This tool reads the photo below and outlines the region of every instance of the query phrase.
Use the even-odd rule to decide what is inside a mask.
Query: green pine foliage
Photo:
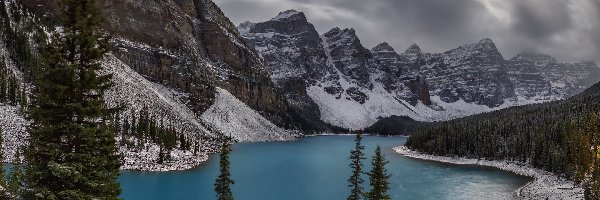
[[[362,184],[364,181],[361,176],[363,173],[363,160],[365,159],[364,150],[364,146],[361,144],[362,140],[362,134],[360,131],[356,132],[355,145],[355,149],[351,151],[351,155],[349,156],[350,162],[350,166],[352,170],[352,176],[348,179],[351,192],[347,200],[357,200],[361,199],[363,195],[363,191]]]
[[[115,110],[106,107],[103,97],[105,91],[111,87],[111,75],[98,75],[101,68],[100,61],[108,51],[108,38],[99,29],[104,20],[95,0],[63,0],[61,6],[61,24],[63,28],[62,34],[53,35],[52,44],[45,49],[42,64],[36,67],[32,103],[29,110],[32,123],[29,129],[30,134],[29,145],[25,151],[26,164],[24,168],[22,198],[27,199],[119,199],[120,189],[117,179],[121,160],[116,148],[115,134],[110,124],[110,119]]]
[[[220,174],[216,180],[214,186],[214,191],[216,192],[216,196],[217,200],[233,200],[233,193],[231,189],[231,185],[235,183],[231,178],[230,167],[229,155],[231,150],[231,138],[224,138],[222,142],[221,152],[220,157]]]
[[[366,193],[366,200],[390,200],[391,198],[388,193],[389,187],[389,180],[390,176],[387,172],[385,166],[388,162],[382,153],[380,145],[376,147],[375,154],[372,160],[372,167],[371,171],[367,174],[369,175],[370,181],[371,190]]]

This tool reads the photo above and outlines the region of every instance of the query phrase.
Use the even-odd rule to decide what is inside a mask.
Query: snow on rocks
[[[13,162],[15,161],[15,155],[17,150],[22,147],[27,143],[27,139],[29,134],[27,132],[27,127],[29,123],[20,113],[19,108],[15,106],[1,105],[0,103],[0,130],[2,134],[3,139],[2,144],[4,156],[2,161],[6,163]]]
[[[421,153],[411,150],[404,146],[401,146],[393,148],[395,152],[404,156],[412,158],[462,165],[477,165],[494,167],[503,170],[513,172],[520,175],[533,177],[535,180],[522,187],[517,191],[517,195],[526,199],[540,199],[557,200],[584,199],[583,194],[584,191],[582,187],[577,185],[572,181],[559,177],[549,172],[539,169],[534,168],[528,165],[520,163],[507,161],[492,161],[476,159],[471,159],[456,157],[435,156]]]
[[[274,141],[283,141],[292,140],[299,135],[298,132],[281,129],[263,117],[257,112],[249,107],[227,91],[218,87],[215,103],[200,117],[204,120],[215,127],[222,133],[233,138],[238,141],[243,142]]]

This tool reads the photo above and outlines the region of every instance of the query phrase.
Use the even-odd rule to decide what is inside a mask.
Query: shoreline
[[[126,150],[122,150],[125,155],[129,155],[124,158],[124,164],[119,170],[142,172],[172,172],[192,170],[202,166],[205,163],[209,161],[210,155],[217,152],[202,152],[201,155],[196,156],[188,155],[184,152],[175,153],[178,159],[163,164],[159,164],[152,161],[158,159],[156,153],[140,152],[135,153]],[[297,141],[304,138],[315,137],[338,136],[353,136],[356,134],[351,134],[319,133],[321,134],[299,135],[289,140],[260,141],[248,142],[235,142],[238,143],[260,143],[289,142]],[[388,137],[408,137],[410,136],[398,135],[387,135],[367,134],[363,134],[363,136]],[[153,147],[156,152],[158,147]]]
[[[572,181],[557,176],[549,172],[531,167],[521,163],[506,161],[493,161],[455,157],[434,156],[432,155],[424,154],[411,150],[404,146],[393,147],[394,152],[406,157],[424,160],[461,165],[475,165],[492,167],[511,172],[524,176],[534,178],[534,180],[519,188],[516,192],[516,195],[524,199],[547,199],[552,200],[575,199],[583,199],[583,188],[577,185]]]
[[[141,172],[172,172],[192,170],[202,166],[204,163],[208,162],[212,153],[219,153],[217,152],[202,152],[201,155],[196,156],[188,155],[184,152],[175,153],[178,159],[163,164],[159,164],[153,161],[157,159],[156,153],[140,152],[135,153],[126,150],[122,150],[125,156],[124,165],[119,169],[121,170]],[[260,141],[249,142],[252,143],[259,143],[266,142],[264,143],[283,142],[291,142],[300,140],[304,138],[327,136],[353,136],[356,134],[345,134],[323,133],[318,134],[300,135],[288,140]],[[362,136],[391,137],[407,137],[409,136],[397,135],[393,135],[391,136],[387,135],[365,134]],[[157,147],[152,147],[153,151],[158,151]],[[235,142],[238,143],[248,143],[247,142]]]

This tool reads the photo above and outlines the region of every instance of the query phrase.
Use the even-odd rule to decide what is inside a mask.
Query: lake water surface
[[[259,143],[241,143],[233,145],[233,152],[231,156],[231,172],[234,180],[233,191],[236,200],[344,200],[349,192],[347,180],[350,175],[348,156],[354,145],[354,136],[318,136],[309,137],[293,142]],[[370,159],[376,146],[381,145],[388,161],[387,170],[391,174],[390,183],[392,199],[420,200],[433,199],[516,199],[515,191],[532,179],[511,173],[487,167],[453,165],[419,160],[403,157],[394,153],[390,148],[404,144],[406,137],[384,137],[366,136],[363,141],[369,159],[364,162],[367,171],[370,167]],[[213,184],[218,174],[218,155],[212,155],[209,161],[196,169],[180,172],[145,172],[123,171],[119,179],[123,190],[122,197],[126,200],[214,200]],[[365,189],[368,189],[368,179],[365,175]]]

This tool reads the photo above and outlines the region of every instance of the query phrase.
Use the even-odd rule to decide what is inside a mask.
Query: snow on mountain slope
[[[217,87],[216,101],[206,112],[202,114],[201,118],[213,126],[226,136],[231,136],[236,140],[242,142],[273,141],[282,141],[291,140],[298,136],[297,132],[285,130],[278,127],[263,117],[257,112],[246,105],[226,90]]]
[[[326,92],[322,87],[316,86],[312,86],[307,89],[308,94],[315,102],[318,105],[321,112],[321,119],[328,123],[345,128],[356,130],[363,129],[377,122],[380,118],[387,117],[394,115],[401,116],[408,116],[417,120],[427,120],[422,115],[415,113],[411,105],[404,101],[395,99],[391,94],[386,92],[379,84],[376,84],[373,90],[367,91],[366,95],[370,97],[362,104],[354,100],[347,98],[345,93],[339,98]]]
[[[27,132],[27,127],[30,123],[18,112],[20,112],[18,107],[5,105],[0,104],[0,130],[3,139],[2,144],[2,148],[4,155],[2,162],[6,163],[15,161],[15,154],[17,150],[27,143],[27,139],[29,134]]]
[[[149,81],[120,60],[109,54],[104,61],[104,70],[113,74],[114,87],[107,91],[105,99],[109,106],[125,106],[127,110],[138,112],[145,107],[150,109],[148,114],[162,117],[166,119],[174,122],[177,128],[187,134],[201,134],[214,135],[193,112],[180,100],[188,94],[176,91],[168,88],[160,84],[154,83]],[[123,116],[128,118],[131,112],[126,111]]]
[[[0,104],[0,130],[3,139],[2,144],[2,148],[4,155],[2,162],[13,162],[14,160],[16,151],[26,143],[29,135],[27,132],[27,127],[30,122],[26,120],[21,113],[19,106],[15,106]],[[4,42],[0,41],[0,58],[3,59],[10,73],[12,73],[19,81],[23,85],[23,73],[16,67],[14,62],[10,58]],[[25,84],[28,89],[31,85]]]

